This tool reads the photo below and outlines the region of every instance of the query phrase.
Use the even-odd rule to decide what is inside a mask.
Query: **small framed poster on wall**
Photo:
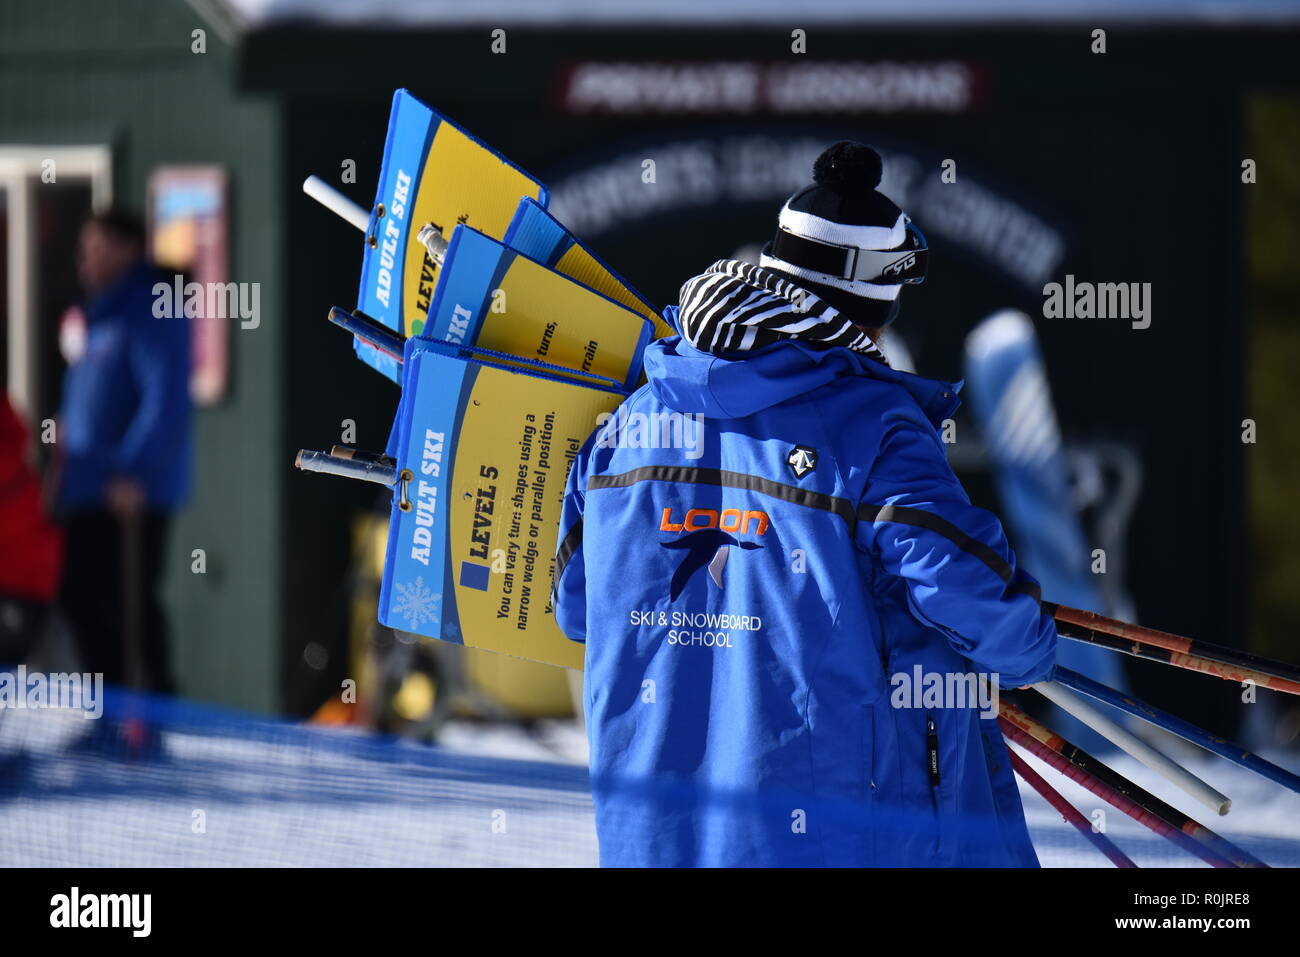
[[[174,273],[176,295],[172,297],[176,318],[187,317],[192,323],[192,364],[190,384],[192,399],[200,406],[215,404],[226,394],[229,362],[228,320],[239,317],[240,302],[236,284],[229,281],[228,174],[223,167],[211,165],[172,165],[155,167],[148,180],[148,223],[150,256],[157,267]]]

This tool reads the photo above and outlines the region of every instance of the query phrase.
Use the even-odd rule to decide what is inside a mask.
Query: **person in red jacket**
[[[61,534],[47,519],[43,506],[40,482],[27,460],[28,430],[7,397],[0,394],[0,665],[17,664],[24,659],[38,636],[57,593],[60,577],[63,546]]]

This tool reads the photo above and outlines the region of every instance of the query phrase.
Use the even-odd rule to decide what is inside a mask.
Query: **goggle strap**
[[[925,275],[928,253],[923,236],[908,222],[908,241],[905,247],[892,250],[870,250],[827,243],[779,230],[771,245],[771,255],[801,268],[847,280],[891,284],[922,281]]]

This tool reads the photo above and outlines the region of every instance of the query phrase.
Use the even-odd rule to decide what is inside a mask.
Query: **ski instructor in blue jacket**
[[[63,455],[57,502],[67,532],[62,592],[62,606],[88,672],[102,673],[107,683],[124,684],[136,676],[149,691],[174,692],[163,605],[160,595],[170,518],[188,496],[191,464],[190,319],[159,317],[160,292],[171,289],[171,279],[146,261],[146,231],[139,218],[119,208],[92,216],[83,227],[78,247],[77,275],[87,293],[85,346],[65,372],[58,446]],[[128,637],[138,644],[139,662],[128,661]]]
[[[569,638],[585,643],[585,707],[601,864],[608,866],[1037,866],[1007,754],[983,680],[1011,688],[1047,679],[1053,668],[1057,633],[1041,610],[1037,583],[1019,567],[995,516],[972,505],[948,465],[939,430],[958,405],[955,386],[890,369],[875,340],[896,315],[902,286],[924,276],[925,241],[899,208],[879,191],[881,157],[867,146],[842,141],[816,159],[813,184],[788,199],[758,266],[723,259],[686,283],[667,314],[679,334],[652,343],[644,355],[648,382],[587,440],[568,477],[555,566],[557,622]]]

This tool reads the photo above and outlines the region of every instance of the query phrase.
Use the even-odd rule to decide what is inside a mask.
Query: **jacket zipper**
[[[927,769],[931,786],[931,794],[936,816],[935,827],[935,852],[939,859],[943,859],[945,819],[941,789],[941,781],[939,755],[939,742],[936,721],[932,716],[927,715],[926,733]]]
[[[927,756],[927,765],[931,786],[937,789],[940,781],[938,736],[935,722],[932,718],[928,718],[926,734]]]

